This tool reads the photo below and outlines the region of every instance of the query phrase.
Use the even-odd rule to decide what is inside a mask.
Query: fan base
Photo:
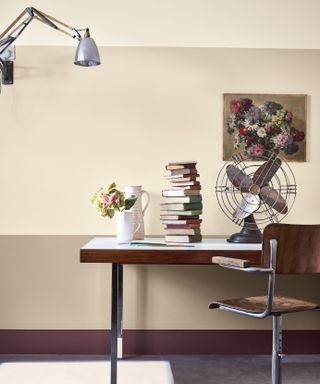
[[[262,241],[262,235],[256,224],[256,223],[252,214],[250,215],[244,219],[244,225],[242,229],[239,233],[232,234],[227,240],[228,242],[235,243],[261,243]]]
[[[244,227],[241,232],[233,234],[227,239],[227,242],[234,243],[261,243],[262,241],[262,236],[260,231],[258,230],[250,230],[246,229],[246,233],[244,233]]]

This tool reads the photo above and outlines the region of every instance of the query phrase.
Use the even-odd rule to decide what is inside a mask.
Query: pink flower
[[[289,122],[292,121],[293,116],[292,112],[288,111],[285,116],[285,120]]]
[[[265,146],[262,144],[258,143],[258,144],[253,145],[247,148],[247,152],[249,156],[254,157],[260,157],[264,155],[265,151]]]
[[[111,197],[111,203],[115,202],[118,198],[118,194],[116,192],[112,194],[111,193],[110,199]]]
[[[293,137],[286,132],[282,132],[273,138],[272,140],[274,143],[276,148],[283,148],[287,145],[292,144],[293,140]]]
[[[111,204],[111,196],[107,194],[103,194],[105,195],[102,195],[102,200],[105,207],[106,208],[108,208]]]
[[[118,196],[117,193],[112,193],[114,194],[106,194],[102,195],[102,200],[105,208],[109,208],[112,204],[113,203],[117,200]]]
[[[237,100],[233,99],[232,101],[231,99],[230,106],[230,110],[232,113],[236,113],[238,112],[240,108],[240,104]]]
[[[104,207],[107,208],[110,206],[111,202],[110,195],[103,195],[101,196]]]

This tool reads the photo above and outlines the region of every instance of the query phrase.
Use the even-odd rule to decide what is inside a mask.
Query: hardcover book
[[[182,186],[172,185],[174,184],[172,184],[171,188],[174,189],[178,189],[193,190],[201,190],[201,186],[199,185]]]
[[[192,218],[188,216],[182,215],[184,214],[180,212],[180,214],[178,215],[168,214],[170,215],[160,215],[163,223],[167,224],[171,224],[171,222],[169,223],[167,222],[169,221],[173,221],[172,225],[173,224],[180,224],[191,223],[191,222],[195,223],[202,222],[202,219],[199,219],[199,216],[193,216]]]
[[[202,210],[203,207],[201,202],[197,203],[167,203],[161,204],[161,211],[170,211],[174,210],[178,211],[193,210]]]
[[[177,188],[178,189],[166,189],[162,191],[162,196],[165,197],[170,197],[170,196],[174,197],[187,196],[196,195],[200,195],[200,190],[185,189],[181,189]]]
[[[165,203],[194,203],[201,202],[202,200],[202,196],[200,195],[194,195],[196,196],[191,196],[173,197],[169,197],[165,198]]]
[[[194,168],[183,168],[181,169],[177,169],[171,170],[171,176],[180,175],[180,176],[183,175],[197,174],[197,170]]]
[[[193,161],[188,161],[184,162],[169,162],[166,166],[165,168],[168,170],[182,169],[187,168],[195,168],[197,162]]]
[[[178,182],[172,181],[171,184],[173,187],[178,187],[195,186],[200,186],[200,182],[198,181],[192,180],[190,181],[180,181]]]
[[[200,235],[166,235],[165,237],[165,241],[167,242],[182,243],[186,243],[199,242],[202,240],[202,236]]]
[[[172,228],[168,229],[167,227],[166,231],[167,235],[201,235],[200,228]]]
[[[193,218],[186,216],[181,216],[169,215],[161,218],[162,223],[168,225],[191,225],[191,224],[195,225],[199,225],[202,221],[202,219],[200,219],[195,216],[191,217]]]
[[[172,215],[176,215],[193,216],[198,216],[203,213],[202,212],[201,210],[194,210],[184,211],[174,210],[171,210],[167,211],[162,211],[162,216],[164,216],[168,215],[168,216]]]
[[[200,176],[197,172],[196,174],[191,174],[193,175],[188,174],[184,175],[174,175],[176,176],[169,175],[165,175],[164,178],[172,182],[175,181],[183,181],[181,182],[187,181],[196,180],[196,178]]]
[[[165,230],[170,229],[192,229],[199,228],[200,230],[200,223],[196,224],[165,224],[164,227]]]

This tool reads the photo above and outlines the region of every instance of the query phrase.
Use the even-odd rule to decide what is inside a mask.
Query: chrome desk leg
[[[118,359],[122,359],[123,357],[123,265],[119,263],[118,268],[118,283],[119,281],[118,290],[118,317],[117,338],[117,342],[118,346],[117,355]]]
[[[112,299],[111,322],[111,384],[117,384],[117,362],[118,358],[122,358],[122,295],[123,266],[120,264],[112,263]]]

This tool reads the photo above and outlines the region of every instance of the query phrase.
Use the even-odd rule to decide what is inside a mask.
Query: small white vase
[[[117,238],[117,243],[128,243],[132,241],[134,237],[135,230],[134,225],[135,227],[134,218],[134,212],[132,211],[123,211],[119,212],[116,212],[116,216]]]

